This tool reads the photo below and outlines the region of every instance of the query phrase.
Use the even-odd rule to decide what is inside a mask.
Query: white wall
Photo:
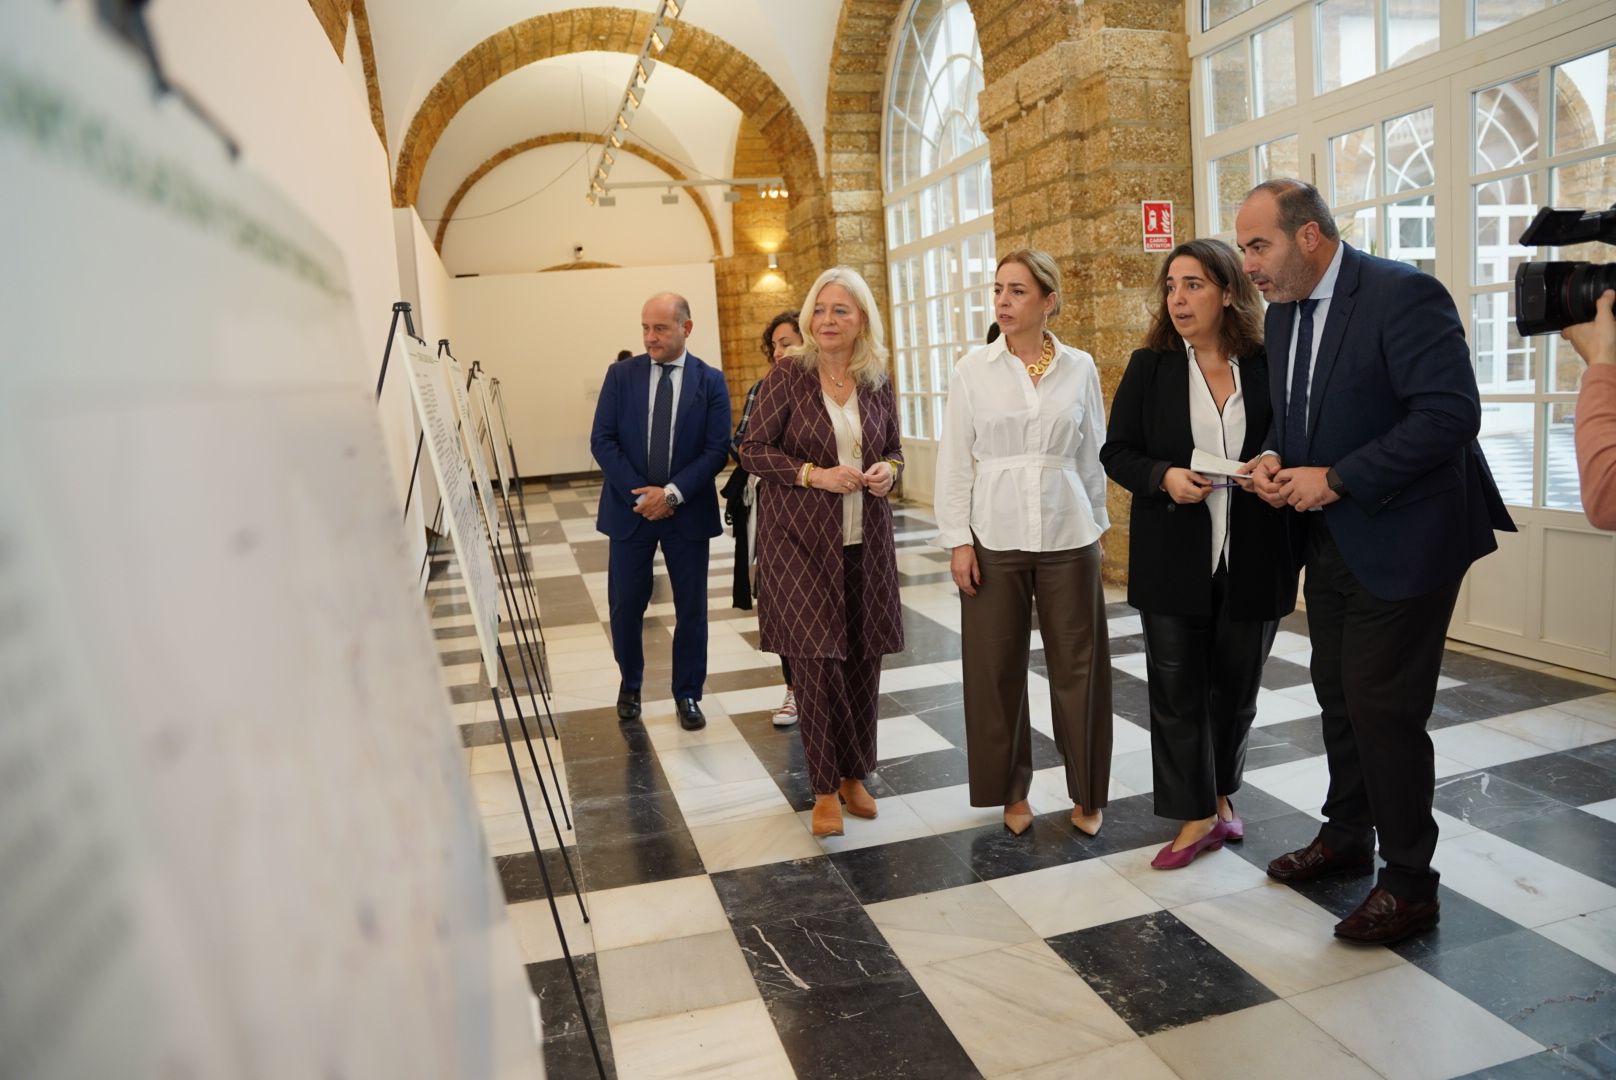
[[[545,146],[515,156],[490,171],[466,194],[446,232],[442,259],[451,274],[508,274],[539,270],[572,261],[574,245],[584,245],[584,260],[624,266],[659,266],[718,256],[706,225],[689,192],[680,193],[677,207],[661,204],[662,189],[618,190],[614,207],[591,206],[587,201],[589,170],[599,148],[571,142]],[[619,152],[611,177],[613,182],[669,180],[667,174],[639,157]]]
[[[527,477],[596,470],[587,444],[599,389],[607,368],[621,348],[642,351],[639,323],[643,300],[665,289],[681,293],[691,304],[694,325],[688,351],[718,367],[720,360],[715,280],[711,263],[691,264],[490,276],[452,280],[449,293],[456,324],[455,354],[463,363],[480,362],[484,370],[500,379],[519,465]]]

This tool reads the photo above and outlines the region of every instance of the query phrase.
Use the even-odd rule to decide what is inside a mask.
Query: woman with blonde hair
[[[1112,734],[1110,659],[1101,569],[1101,536],[1109,526],[1105,479],[1097,455],[1105,437],[1103,402],[1096,365],[1089,354],[1058,342],[1046,324],[1060,309],[1061,273],[1048,253],[1024,248],[1000,258],[993,287],[1000,340],[968,351],[955,367],[938,455],[935,502],[940,531],[936,544],[952,550],[951,573],[961,593],[963,672],[971,805],[1003,805],[1005,827],[1016,836],[1026,832],[1035,817],[1028,798],[1032,775],[1028,677],[1033,608],[1036,603],[1049,680],[1054,740],[1063,758],[1073,826],[1091,836],[1099,830],[1108,796]]]
[[[882,322],[867,283],[852,269],[837,266],[819,276],[802,307],[803,344],[764,377],[739,454],[742,465],[760,479],[757,540],[759,592],[769,599],[759,607],[760,648],[787,657],[792,673],[802,741],[814,798],[812,830],[818,837],[843,833],[841,801],[855,817],[874,818],[878,809],[863,780],[876,764],[877,698],[882,655],[903,649],[891,508],[887,500],[903,462],[894,393],[888,379]]]

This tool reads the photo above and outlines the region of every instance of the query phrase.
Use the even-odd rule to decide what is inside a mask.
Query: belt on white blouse
[[[978,460],[975,465],[978,474],[981,474],[1027,468],[1053,469],[1067,472],[1077,472],[1077,466],[1074,459],[1055,455],[1024,454]]]

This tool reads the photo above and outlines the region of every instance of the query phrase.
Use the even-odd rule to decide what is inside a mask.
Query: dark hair
[[[789,324],[797,335],[801,337],[801,331],[798,311],[789,310],[781,312],[772,318],[764,331],[762,337],[762,350],[765,357],[771,364],[774,360],[773,334],[782,325]]]
[[[991,322],[987,331],[985,341],[987,344],[991,344],[999,338],[1002,332],[1000,327],[996,321]]]
[[[1181,348],[1181,339],[1167,310],[1166,281],[1172,262],[1183,255],[1197,260],[1212,283],[1229,294],[1230,303],[1224,311],[1220,332],[1220,343],[1227,357],[1233,358],[1249,356],[1262,346],[1263,338],[1263,314],[1257,290],[1243,272],[1239,255],[1224,242],[1214,239],[1196,239],[1179,244],[1163,259],[1155,284],[1155,303],[1150,326],[1143,343],[1145,348],[1160,352],[1176,351]]]
[[[634,354],[630,349],[622,349],[617,353],[616,361],[619,362],[623,360],[632,358]]]
[[[1275,178],[1259,184],[1248,193],[1247,198],[1260,191],[1269,193],[1275,198],[1279,212],[1278,226],[1286,236],[1293,236],[1308,223],[1316,223],[1322,236],[1329,240],[1339,240],[1339,233],[1332,211],[1315,186],[1302,180],[1291,178]]]

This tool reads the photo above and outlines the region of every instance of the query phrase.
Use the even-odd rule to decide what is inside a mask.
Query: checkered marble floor
[[[1327,780],[1303,614],[1286,620],[1266,669],[1239,808],[1247,838],[1174,873],[1151,870],[1148,860],[1176,829],[1152,814],[1147,700],[1138,617],[1122,602],[1108,606],[1116,688],[1112,800],[1098,838],[1072,830],[1049,724],[1043,652],[1032,654],[1036,826],[1019,840],[1001,829],[998,810],[967,805],[957,599],[925,511],[908,506],[896,516],[908,650],[888,659],[882,686],[876,821],[848,818],[846,836],[817,841],[806,828],[810,798],[798,735],[769,722],[782,694],[777,658],[758,652],[756,615],[731,608],[731,541],[713,542],[707,729],[682,732],[669,699],[672,597],[661,569],[646,626],[645,719],[620,725],[606,611],[606,541],[592,527],[598,483],[529,484],[527,550],[553,676],[554,760],[575,828],[539,828],[551,880],[565,883],[561,846],[581,879],[590,922],[569,894],[557,896],[597,1033],[617,1077],[1293,1077],[1616,1076],[1616,684],[1457,647],[1448,652],[1431,727],[1437,752],[1442,922],[1437,931],[1386,950],[1337,944],[1330,929],[1368,890],[1367,879],[1285,887],[1263,875],[1267,860],[1313,837]],[[487,834],[544,1016],[550,1077],[591,1077],[593,1067],[487,690],[478,685],[475,641],[452,557],[435,559],[428,601]],[[523,764],[525,787],[538,805],[532,767]]]

